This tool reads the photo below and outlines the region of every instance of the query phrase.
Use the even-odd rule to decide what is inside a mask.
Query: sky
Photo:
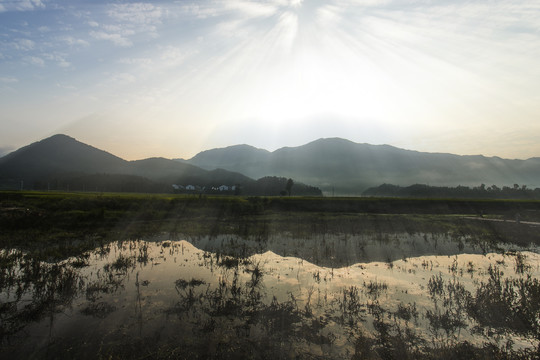
[[[129,160],[158,156],[169,158],[190,158],[202,150],[244,143],[271,151],[284,146],[298,146],[323,137],[342,137],[359,143],[386,144],[412,150],[526,159],[540,156],[540,0],[527,1],[483,0],[472,1],[452,0],[269,0],[259,1],[237,0],[162,1],[0,0],[0,155],[60,132]]]

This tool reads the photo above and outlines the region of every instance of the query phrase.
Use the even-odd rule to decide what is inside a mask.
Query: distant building
[[[188,185],[184,188],[187,190],[189,190],[193,191],[197,188],[193,185]]]
[[[229,186],[225,185],[221,185],[219,188],[219,191],[227,191],[229,190]]]

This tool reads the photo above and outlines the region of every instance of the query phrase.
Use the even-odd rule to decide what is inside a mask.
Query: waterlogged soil
[[[300,239],[284,235],[270,237],[264,241],[227,235],[174,239],[152,239],[109,243],[75,257],[52,263],[36,260],[18,250],[3,250],[0,254],[2,269],[0,280],[1,358],[128,358],[305,359],[480,358],[536,358],[540,335],[540,256],[537,248],[486,247],[465,238],[452,238],[441,235],[402,233],[380,237],[329,235]]]

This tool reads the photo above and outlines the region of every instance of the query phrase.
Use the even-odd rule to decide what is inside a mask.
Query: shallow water
[[[466,239],[452,239],[443,236],[394,234],[376,238],[329,235],[308,239],[294,239],[283,236],[260,241],[229,236],[205,237],[190,240],[128,241],[113,243],[59,263],[48,263],[35,261],[14,250],[2,252],[1,301],[2,351],[5,356],[26,357],[97,358],[112,355],[121,357],[244,358],[251,354],[265,354],[271,358],[319,357],[326,358],[351,358],[358,349],[359,339],[370,338],[374,347],[383,343],[385,334],[413,333],[409,346],[445,346],[465,341],[482,346],[486,341],[501,346],[511,340],[513,349],[537,347],[536,326],[499,324],[479,315],[475,317],[473,310],[486,305],[478,292],[511,279],[536,281],[540,274],[540,256],[535,249],[498,253],[483,246],[469,244]]]

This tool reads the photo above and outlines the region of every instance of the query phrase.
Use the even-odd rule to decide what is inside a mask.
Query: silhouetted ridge
[[[74,173],[85,173],[110,172],[121,168],[127,164],[127,161],[102,150],[80,142],[70,136],[59,134],[31,144],[15,151],[0,159],[1,178],[5,178],[14,177],[26,179],[28,181],[32,181],[58,174],[67,172]]]
[[[269,151],[260,149],[247,145],[236,145],[220,149],[214,149],[201,152],[192,159],[199,167],[210,170],[218,168],[222,168],[234,171],[236,166],[246,167],[253,166],[262,161],[266,161],[270,155]],[[219,167],[215,165],[219,163]]]
[[[267,191],[268,187],[265,182],[258,182],[240,173],[219,168],[210,170],[205,170],[195,165],[163,158],[154,158],[132,161],[127,161],[106,152],[80,142],[66,135],[56,135],[24,147],[0,159],[0,189],[70,190],[122,192],[175,192],[224,194],[277,195],[284,191],[287,180],[278,179],[270,180],[272,191]],[[269,152],[241,144],[227,151],[227,156],[232,156],[234,162],[243,163],[252,157],[246,151],[255,154],[254,162],[257,156],[263,156]],[[317,188],[299,183],[295,188],[299,195],[321,195],[321,191]]]
[[[220,184],[232,178],[238,181],[254,181],[244,176],[224,170],[217,172],[209,172],[196,166],[162,158],[152,158],[134,161],[127,161],[102,150],[80,142],[73,138],[65,135],[55,135],[46,139],[28,145],[0,159],[0,182],[4,188],[47,189],[70,190],[114,191],[172,192],[172,184],[180,183],[189,184]]]
[[[252,147],[238,146],[209,150],[199,154],[186,162],[206,169],[221,168],[242,173],[252,178],[268,176],[289,177],[305,183],[312,184],[324,190],[327,194],[352,195],[359,195],[368,188],[388,183],[404,186],[417,183],[427,183],[438,186],[476,186],[480,183],[512,186],[516,183],[526,185],[532,188],[540,186],[540,158],[533,158],[526,160],[512,160],[479,155],[464,156],[442,153],[428,153],[402,149],[388,145],[375,145],[356,143],[342,138],[322,138],[301,146],[280,148],[270,153],[257,149],[257,157]]]

